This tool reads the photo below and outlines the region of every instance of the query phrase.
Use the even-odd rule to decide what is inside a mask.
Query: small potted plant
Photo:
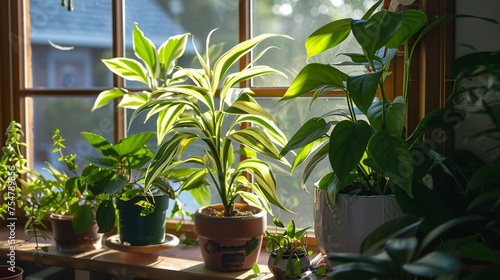
[[[268,267],[276,279],[298,279],[298,276],[309,270],[310,262],[308,256],[313,252],[307,250],[307,246],[304,242],[305,237],[309,228],[305,228],[300,230],[296,230],[294,219],[291,219],[286,228],[282,222],[277,218],[273,218],[273,222],[277,228],[284,229],[283,233],[276,232],[272,233],[266,230],[264,235],[267,239],[266,250],[270,255],[268,261]]]
[[[157,135],[160,145],[147,171],[144,185],[148,185],[162,177],[173,178],[181,181],[181,191],[191,191],[203,207],[195,213],[195,225],[206,267],[221,271],[250,269],[259,255],[263,232],[266,226],[266,211],[272,214],[271,203],[285,210],[278,199],[275,180],[270,165],[264,160],[255,158],[258,153],[280,161],[278,146],[286,145],[286,138],[271,115],[259,105],[252,96],[253,92],[247,88],[237,88],[243,81],[268,74],[285,75],[279,71],[264,65],[254,66],[255,62],[240,70],[230,72],[240,60],[264,40],[281,35],[264,34],[240,43],[215,59],[209,54],[204,56],[196,52],[201,69],[176,67],[175,62],[184,51],[187,35],[171,37],[157,51],[151,41],[145,37],[136,24],[134,31],[134,49],[141,62],[121,57],[104,61],[111,71],[128,80],[139,80],[148,86],[148,91],[130,92],[122,88],[101,92],[93,108],[100,108],[115,98],[122,97],[121,107],[134,109],[132,120],[139,114],[148,111],[148,117],[157,116]],[[188,156],[184,153],[196,144],[206,145],[200,154]],[[221,203],[217,205],[210,205],[210,185],[214,187]],[[235,155],[245,155],[246,159],[238,161]],[[255,57],[260,58],[270,47]],[[206,43],[208,50],[210,34]],[[242,198],[245,203],[237,203]],[[247,176],[252,175],[253,181]]]
[[[81,179],[92,194],[96,205],[96,219],[101,233],[113,230],[119,218],[119,243],[129,246],[141,246],[161,244],[165,241],[165,233],[166,213],[169,203],[169,199],[174,197],[174,191],[166,180],[159,178],[153,183],[146,186],[144,182],[145,169],[155,154],[146,144],[157,134],[153,132],[144,132],[128,136],[113,144],[100,135],[89,132],[80,133],[101,155],[84,157],[91,164],[83,170]],[[118,208],[118,219],[115,215]]]
[[[28,167],[27,160],[23,157],[22,149],[30,147],[22,140],[24,134],[19,123],[12,121],[8,129],[6,143],[2,150],[4,154],[2,158],[2,189],[8,189],[7,203],[3,205],[3,209],[8,210],[2,214],[13,215],[15,210],[9,203],[15,201],[15,205],[25,211],[28,219],[25,225],[25,234],[32,233],[37,243],[39,238],[47,238],[46,234],[42,230],[46,228],[43,220],[48,214],[52,225],[54,239],[58,250],[66,252],[80,252],[100,248],[102,236],[98,231],[91,200],[87,200],[87,191],[78,181],[76,171],[78,167],[75,163],[76,155],[72,154],[65,155],[63,151],[64,147],[64,140],[58,129],[54,129],[53,140],[54,152],[60,155],[59,159],[73,176],[72,178],[64,171],[56,169],[53,165],[47,162],[47,166],[44,170],[47,175]],[[48,250],[45,246],[42,250]]]

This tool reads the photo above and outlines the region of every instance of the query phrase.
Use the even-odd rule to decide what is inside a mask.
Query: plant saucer
[[[165,234],[165,238],[163,243],[150,245],[140,246],[133,246],[125,243],[125,244],[121,242],[119,234],[111,236],[107,238],[105,243],[108,248],[124,252],[135,253],[151,253],[160,251],[168,249],[175,247],[179,244],[179,239],[175,236],[171,234]]]

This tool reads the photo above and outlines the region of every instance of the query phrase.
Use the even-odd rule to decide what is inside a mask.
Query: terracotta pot
[[[237,217],[218,217],[210,216],[210,207],[220,210],[223,209],[222,203],[201,208],[195,212],[195,230],[198,235],[200,243],[200,247],[205,264],[208,269],[219,271],[235,271],[251,269],[253,265],[258,259],[262,242],[263,233],[266,227],[267,221],[265,212],[258,208],[241,204],[236,204],[236,208],[244,210],[251,210],[256,212],[253,216]],[[252,246],[258,241],[256,248],[247,256],[245,256],[245,251]]]
[[[319,250],[324,254],[334,252],[344,252],[359,253],[361,244],[365,237],[384,222],[394,219],[402,214],[394,195],[364,196],[354,196],[343,194],[338,194],[334,207],[330,202],[327,191],[314,187],[314,228]]]
[[[276,253],[274,250],[270,255],[268,260],[268,264],[269,270],[274,274],[274,279],[279,280],[292,279],[296,278],[290,278],[286,273],[286,268],[288,260],[291,258],[294,263],[298,257],[301,263],[301,274],[307,271],[309,271],[310,263],[309,259],[307,255],[303,253],[296,255],[292,255],[292,256],[284,254],[280,260],[276,264]]]
[[[155,210],[147,216],[141,216],[140,214],[143,208],[134,204],[145,199],[141,196],[137,196],[127,201],[121,200],[117,200],[117,209],[119,210],[120,230],[120,239],[122,243],[128,244],[134,246],[144,246],[164,243],[165,238],[166,216],[166,212],[169,202],[169,197],[166,195],[155,195],[154,200]]]
[[[7,265],[0,265],[0,280],[22,280],[23,273],[23,269],[22,269],[19,267]]]
[[[72,224],[73,215],[67,215],[51,214],[49,217],[51,222],[53,234],[57,249],[62,252],[82,252],[102,248],[102,243],[101,243],[103,234],[99,233],[97,223],[94,221],[93,225],[86,231],[80,234],[76,234],[73,229]]]

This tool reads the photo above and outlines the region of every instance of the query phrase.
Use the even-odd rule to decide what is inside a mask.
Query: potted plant
[[[333,171],[322,176],[315,190],[317,203],[328,203],[327,196],[331,205],[315,207],[326,211],[316,215],[315,229],[322,252],[335,251],[359,251],[359,243],[377,224],[371,224],[362,234],[360,228],[350,232],[346,227],[335,229],[336,224],[349,224],[364,225],[364,222],[349,222],[354,219],[383,222],[399,215],[400,211],[393,197],[389,196],[390,202],[386,205],[387,195],[394,194],[411,198],[415,195],[413,185],[417,182],[424,188],[428,188],[427,179],[433,168],[446,163],[441,156],[424,145],[423,136],[428,129],[449,130],[465,117],[463,110],[442,108],[428,114],[421,120],[413,131],[407,131],[405,124],[408,105],[408,89],[412,57],[419,42],[428,31],[444,20],[468,16],[464,15],[446,15],[425,26],[427,22],[427,15],[420,10],[410,9],[398,12],[385,10],[375,11],[382,1],[377,1],[361,19],[347,18],[333,21],[319,28],[308,37],[305,44],[309,58],[340,45],[351,32],[362,53],[341,53],[349,60],[335,64],[309,63],[298,74],[280,101],[296,98],[313,91],[313,100],[332,90],[341,90],[346,94],[347,110],[330,112],[322,116],[311,119],[304,123],[281,151],[282,157],[293,150],[299,149],[291,170],[309,158],[302,180],[304,185],[317,163],[327,157]],[[386,95],[384,80],[390,74],[389,67],[397,49],[402,51],[404,62],[401,94],[390,101]],[[356,201],[381,199],[381,206],[366,211],[362,209],[347,216],[339,216],[344,209],[356,209],[344,204]],[[360,65],[366,69],[362,74],[347,74],[341,70],[347,65]],[[355,241],[354,245],[344,245],[333,240],[333,235],[342,240],[342,236]],[[379,218],[365,217],[370,213],[382,213]],[[421,155],[421,162],[412,161],[412,155]],[[337,216],[338,222],[333,222],[329,212]],[[337,208],[333,209],[334,204],[343,203]],[[351,236],[356,231],[360,236]],[[332,120],[332,115],[340,119]]]
[[[468,119],[478,114],[484,117],[483,121],[492,121],[485,129],[478,128],[470,137],[474,138],[480,137],[490,142],[481,146],[492,156],[490,161],[483,161],[471,152],[459,149],[452,150],[447,156],[447,160],[453,160],[454,165],[448,164],[450,169],[445,170],[447,191],[445,194],[437,188],[430,192],[415,191],[413,198],[406,197],[400,205],[406,216],[384,223],[367,236],[361,246],[361,254],[345,253],[329,253],[329,259],[337,264],[329,275],[335,279],[408,279],[418,277],[442,277],[457,279],[495,279],[500,271],[499,247],[500,203],[499,188],[500,184],[499,141],[500,130],[498,113],[500,92],[500,52],[474,52],[458,58],[451,64],[451,73],[454,80],[452,97],[456,101],[455,105],[469,112]],[[457,173],[461,176],[451,176]]]
[[[94,109],[99,108],[115,98],[122,97],[121,107],[134,109],[132,119],[142,112],[149,111],[148,116],[157,115],[157,135],[160,145],[147,171],[145,186],[162,177],[173,178],[181,180],[181,191],[192,191],[202,206],[210,202],[210,184],[215,188],[221,203],[199,209],[195,214],[195,225],[206,267],[216,270],[245,270],[251,268],[259,254],[262,237],[266,224],[266,212],[273,213],[270,204],[286,209],[278,200],[275,180],[269,164],[264,160],[256,158],[257,153],[280,160],[278,145],[285,146],[286,137],[278,128],[273,117],[260,106],[252,96],[252,91],[246,88],[237,88],[242,81],[268,74],[285,75],[267,66],[251,64],[239,71],[229,72],[242,57],[254,49],[256,45],[269,38],[281,35],[264,34],[240,43],[224,53],[216,60],[209,54],[203,56],[196,52],[201,69],[175,67],[177,58],[184,52],[187,35],[169,38],[157,51],[151,41],[146,38],[136,25],[134,31],[134,51],[146,67],[123,57],[104,61],[111,71],[128,80],[140,80],[149,87],[148,91],[130,92],[123,89],[115,89],[101,93],[95,103]],[[195,143],[206,145],[200,155],[188,156],[184,153]],[[237,162],[235,154],[245,155],[246,159]],[[254,181],[248,179],[248,174],[253,175]],[[255,57],[260,58],[267,49]],[[241,197],[245,203],[237,203]],[[209,49],[209,34],[206,44]],[[244,124],[257,125],[239,127]],[[161,80],[161,84],[152,81]]]
[[[155,154],[146,144],[157,134],[153,132],[144,132],[128,136],[113,144],[100,135],[89,132],[80,133],[101,155],[84,157],[90,164],[82,173],[82,181],[91,192],[96,203],[96,219],[101,232],[111,231],[117,223],[116,210],[118,210],[119,226],[119,243],[132,246],[141,246],[162,244],[165,240],[165,233],[166,213],[170,198],[174,198],[174,192],[168,182],[160,178],[148,186],[144,184],[145,169]]]
[[[75,162],[76,155],[72,154],[67,155],[63,154],[64,140],[58,129],[54,129],[53,140],[53,152],[59,154],[59,159],[74,176],[70,177],[66,172],[59,170],[47,161],[47,166],[44,170],[47,175],[28,167],[27,160],[23,157],[22,149],[30,147],[22,140],[24,134],[19,123],[12,121],[8,128],[6,144],[3,148],[2,167],[2,189],[8,189],[6,201],[3,206],[8,216],[13,216],[15,212],[14,205],[24,210],[28,219],[25,225],[25,234],[33,233],[37,244],[39,237],[44,238],[48,236],[41,230],[46,228],[43,219],[48,215],[52,225],[53,235],[57,249],[66,252],[78,252],[91,250],[101,247],[102,234],[98,234],[91,200],[87,200],[87,190],[78,183],[76,171],[78,167]],[[49,250],[45,246],[42,250]]]
[[[294,219],[291,219],[286,228],[282,222],[277,218],[273,218],[273,222],[277,228],[284,229],[283,233],[276,232],[272,233],[266,230],[264,235],[267,239],[266,250],[270,255],[268,261],[268,267],[276,279],[298,279],[298,276],[309,270],[310,262],[308,256],[313,252],[307,250],[307,245],[302,242],[309,228],[305,228],[300,230],[296,230]]]

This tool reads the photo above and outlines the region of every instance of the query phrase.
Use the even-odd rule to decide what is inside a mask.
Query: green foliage
[[[272,219],[274,224],[277,228],[284,229],[283,233],[277,233],[279,232],[271,233],[266,230],[264,235],[267,239],[266,250],[268,253],[272,253],[276,255],[275,261],[275,265],[283,259],[283,256],[290,256],[287,258],[286,273],[289,278],[295,278],[301,273],[302,265],[299,256],[308,256],[313,252],[307,250],[307,244],[302,243],[305,238],[305,236],[309,227],[300,230],[296,230],[294,219],[292,219],[285,228],[284,224],[276,217]]]
[[[145,199],[140,201],[136,205],[143,208],[140,215],[147,215],[154,211],[154,203],[147,198],[159,191],[167,195],[171,198],[175,198],[175,192],[166,180],[159,179],[149,185],[144,184],[145,169],[155,154],[146,144],[157,134],[153,132],[145,132],[131,135],[113,144],[100,135],[89,132],[82,132],[81,135],[100,153],[100,157],[87,157],[84,159],[91,164],[86,167],[82,173],[81,179],[93,195],[93,200],[95,201],[96,217],[100,232],[107,232],[114,228],[116,221],[115,206],[114,199],[128,200],[135,196],[140,195]]]
[[[317,164],[319,155],[327,154],[333,171],[333,176],[329,175],[330,181],[323,180],[324,188],[336,180],[340,185],[339,191],[349,185],[360,186],[369,192],[383,194],[389,192],[389,186],[399,187],[411,196],[411,188],[413,168],[410,162],[409,148],[412,144],[406,142],[402,136],[406,114],[406,88],[402,95],[391,101],[386,98],[384,92],[384,80],[388,74],[388,69],[396,48],[402,44],[408,49],[407,40],[416,34],[427,23],[427,17],[422,11],[410,10],[399,13],[387,11],[374,12],[375,8],[381,4],[380,0],[368,11],[362,19],[346,19],[336,20],[319,28],[310,35],[305,43],[309,58],[339,45],[352,33],[363,52],[362,54],[348,53],[341,54],[351,60],[336,65],[312,63],[304,67],[280,101],[296,98],[314,90],[314,99],[334,89],[339,89],[345,92],[348,106],[348,112],[332,112],[323,116],[323,127],[305,123],[292,137],[295,141],[287,144],[280,154],[284,155],[291,150],[299,149],[301,161],[308,156],[312,157],[305,170],[312,170]],[[342,72],[342,65],[364,65],[368,72],[360,75],[350,75]],[[337,123],[330,121],[331,116],[340,116],[345,119]],[[355,107],[368,117],[368,122],[355,113]],[[382,100],[373,102],[378,90]],[[303,184],[307,180],[309,172],[303,174]],[[408,67],[412,58],[408,58],[404,67]],[[329,141],[325,141],[325,136],[329,137]],[[401,166],[405,166],[403,175]],[[331,197],[336,197],[334,192]]]
[[[401,193],[396,193],[403,211],[415,216],[405,216],[383,224],[369,235],[364,241],[361,247],[362,254],[330,254],[329,259],[343,263],[336,266],[331,275],[336,279],[370,279],[374,278],[391,279],[413,279],[417,277],[437,277],[459,279],[494,279],[500,270],[499,234],[500,230],[500,193],[498,189],[500,179],[498,159],[490,163],[483,163],[470,152],[462,151],[454,151],[446,158],[441,158],[438,162],[441,168],[435,170],[434,175],[438,174],[448,176],[453,179],[448,185],[459,183],[461,192],[455,193],[448,192],[443,194],[439,189],[432,190],[421,185],[414,185],[413,198]],[[477,52],[457,59],[452,65],[452,72],[458,84],[461,79],[469,79],[479,75],[486,75],[485,83],[478,83],[465,87],[456,84],[454,90],[454,98],[465,98],[471,104],[480,105],[479,113],[484,114],[492,120],[492,127],[486,131],[479,131],[478,135],[486,136],[492,140],[494,148],[498,148],[498,137],[500,130],[496,124],[497,115],[491,113],[490,106],[497,106],[499,89],[498,84],[500,64],[498,52]],[[439,113],[432,112],[421,121],[431,128],[439,122]],[[377,253],[381,248],[386,249],[381,253]],[[447,117],[454,118],[453,113]],[[412,235],[418,228],[418,233]]]
[[[23,149],[30,148],[23,140],[24,135],[21,125],[13,120],[7,130],[7,139],[5,144],[2,148],[3,154],[0,165],[2,190],[7,190],[4,197],[5,202],[1,207],[3,215],[14,216],[17,207],[26,213],[27,221],[25,225],[25,233],[34,235],[37,243],[39,238],[47,238],[42,230],[45,226],[43,220],[48,213],[73,215],[72,225],[74,230],[77,234],[86,231],[93,224],[94,216],[90,201],[86,200],[87,191],[77,178],[76,171],[78,167],[75,162],[76,154],[64,154],[64,138],[56,127],[53,132],[53,153],[59,154],[58,161],[63,162],[70,174],[55,168],[51,163],[47,162],[44,171],[49,175],[44,175],[38,171],[30,168],[26,159],[23,154]]]
[[[248,54],[259,44],[267,39],[280,36],[273,34],[264,34],[238,44],[216,58],[196,52],[201,69],[184,68],[176,66],[176,60],[183,54],[189,34],[171,37],[157,51],[154,45],[145,37],[136,24],[134,28],[134,50],[139,60],[120,58],[103,60],[107,67],[116,74],[128,80],[140,81],[148,86],[149,91],[130,92],[125,89],[114,89],[102,92],[95,102],[94,109],[101,107],[116,98],[122,97],[119,107],[134,109],[132,120],[142,113],[147,111],[147,119],[157,116],[157,135],[159,148],[147,170],[144,185],[148,186],[161,177],[181,180],[181,191],[190,191],[202,205],[210,202],[208,185],[210,181],[214,185],[225,208],[224,215],[229,215],[233,212],[235,200],[240,196],[250,204],[263,208],[272,213],[270,203],[284,209],[277,197],[276,184],[270,165],[265,161],[254,157],[257,153],[280,160],[279,150],[276,145],[284,146],[287,140],[277,125],[273,117],[260,106],[252,96],[253,91],[243,88],[236,89],[241,83],[252,78],[272,74],[284,76],[281,72],[265,65],[253,66],[254,62],[271,48],[266,49],[256,56],[255,61],[239,71],[231,72],[242,57]],[[185,152],[198,143],[205,145],[203,153],[185,158]],[[243,145],[242,151],[249,157],[237,164],[234,156],[240,149],[239,145]],[[244,173],[250,174],[255,178],[255,183],[248,180]],[[211,32],[206,41],[207,50],[209,48]],[[243,124],[255,125],[251,127],[239,127]],[[218,94],[219,102],[215,102]],[[254,193],[247,192],[250,188]]]
[[[328,157],[333,173],[326,174],[320,181],[319,188],[330,189],[330,198],[334,201],[337,193],[352,185],[358,192],[371,194],[402,193],[410,199],[414,196],[413,184],[422,181],[433,169],[446,163],[441,156],[424,144],[422,135],[432,129],[441,131],[451,129],[463,120],[466,115],[463,110],[442,108],[430,113],[418,123],[415,131],[407,131],[405,123],[408,105],[408,86],[412,57],[416,47],[425,34],[435,26],[444,21],[459,18],[475,18],[467,15],[450,15],[444,16],[427,25],[427,15],[420,10],[405,10],[398,13],[384,10],[374,12],[382,1],[378,1],[361,19],[346,19],[336,20],[319,28],[308,37],[305,43],[309,58],[339,45],[352,33],[363,53],[341,53],[349,60],[332,65],[328,64],[309,63],[297,76],[280,101],[297,98],[313,90],[313,102],[319,97],[333,90],[343,90],[347,101],[347,111],[333,111],[302,125],[281,152],[282,157],[293,150],[298,150],[296,159],[291,171],[298,165],[309,159],[302,177],[303,187],[314,167],[324,158]],[[391,61],[395,54],[397,48],[403,49],[404,59],[404,68],[402,78],[402,93],[389,101],[385,93],[384,80],[390,74],[389,69]],[[345,74],[341,68],[346,65],[360,65],[366,68],[365,73],[357,75]],[[412,156],[418,155],[422,160],[415,161]],[[409,38],[413,38],[411,49],[408,43]],[[361,118],[358,109],[367,120]],[[335,183],[338,187],[330,188]],[[491,22],[495,22],[488,19],[480,18]]]

